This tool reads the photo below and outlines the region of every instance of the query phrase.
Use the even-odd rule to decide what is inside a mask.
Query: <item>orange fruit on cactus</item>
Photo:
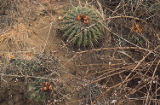
[[[87,24],[90,22],[88,20],[84,20],[84,24],[88,25]]]
[[[88,16],[84,16],[83,18],[84,20],[88,20]]]
[[[49,82],[45,82],[45,86],[49,86],[51,84]]]
[[[51,85],[49,86],[49,90],[52,90],[53,89]]]
[[[81,16],[79,14],[76,19],[79,21],[81,20]]]
[[[42,90],[45,92],[48,90],[47,87],[43,87]]]

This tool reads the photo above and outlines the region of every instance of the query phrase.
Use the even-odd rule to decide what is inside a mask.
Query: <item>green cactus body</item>
[[[66,42],[71,43],[79,47],[88,47],[86,46],[94,47],[95,44],[99,42],[97,41],[102,37],[104,30],[102,23],[102,19],[99,14],[97,10],[93,8],[89,7],[81,7],[77,6],[79,7],[75,7],[70,11],[68,11],[65,15],[62,23],[63,25],[63,30],[64,34],[63,35],[66,41]]]

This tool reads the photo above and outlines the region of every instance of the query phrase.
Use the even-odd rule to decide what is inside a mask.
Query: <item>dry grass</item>
[[[53,89],[49,98],[40,104],[59,105],[57,104],[64,105],[160,105],[160,78],[159,74],[160,66],[160,19],[159,15],[160,11],[160,1],[156,0],[151,1],[143,0],[112,0],[108,1],[104,0],[85,0],[89,2],[83,2],[79,0],[58,1],[50,0],[46,0],[24,1],[16,0],[11,9],[12,13],[6,15],[12,18],[12,23],[11,27],[4,23],[0,38],[1,54],[0,64],[1,68],[0,73],[1,79],[1,88],[9,88],[14,85],[18,87],[19,84],[26,83],[19,90],[26,91],[30,83],[41,85],[43,82],[48,81],[52,83]],[[100,48],[96,48],[76,51],[63,42],[60,38],[56,36],[56,30],[60,28],[58,25],[59,22],[58,17],[63,15],[64,12],[72,6],[76,6],[77,5],[94,5],[99,11],[104,20],[104,26],[106,30],[104,43]],[[17,66],[13,65],[12,60],[19,60],[22,64],[24,60],[26,64],[31,63],[32,59],[36,62],[34,66],[24,68],[18,65]],[[41,67],[39,62],[43,62],[43,66],[48,72],[40,72],[41,75],[34,73]],[[0,99],[0,103],[4,104],[6,99],[3,96],[1,101]],[[8,96],[9,101],[8,105],[12,104],[12,98]],[[29,98],[29,91],[23,97]],[[33,104],[30,99],[27,104]],[[53,57],[56,62],[51,62]],[[13,95],[11,91],[8,95]],[[29,74],[24,71],[30,71]],[[71,6],[70,2],[74,2]],[[14,84],[15,80],[17,84]]]

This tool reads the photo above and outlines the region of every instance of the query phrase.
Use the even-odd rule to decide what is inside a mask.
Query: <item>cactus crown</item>
[[[65,37],[67,43],[68,42],[79,47],[86,47],[88,46],[93,47],[98,41],[98,39],[100,39],[102,35],[104,30],[103,27],[102,23],[102,19],[98,13],[98,11],[96,9],[88,7],[81,7],[77,6],[79,7],[75,7],[66,13],[63,20],[62,25],[63,23],[63,32],[64,32],[63,36]]]

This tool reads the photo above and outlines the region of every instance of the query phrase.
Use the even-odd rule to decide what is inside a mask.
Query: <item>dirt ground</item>
[[[62,82],[67,82],[70,78],[70,74],[68,68],[72,68],[71,67],[73,64],[67,60],[73,56],[74,52],[70,51],[64,47],[64,42],[63,44],[62,40],[57,37],[58,21],[59,23],[58,17],[63,15],[64,11],[68,8],[69,4],[69,3],[62,0],[59,1],[55,0],[47,1],[49,0],[40,0],[42,1],[28,2],[22,2],[24,3],[20,5],[16,8],[23,8],[20,6],[27,6],[25,7],[24,7],[24,11],[21,11],[23,16],[16,17],[16,21],[13,25],[9,27],[9,26],[6,27],[4,32],[2,34],[1,32],[0,40],[1,44],[0,45],[0,50],[1,56],[8,56],[8,54],[12,53],[17,54],[15,53],[31,52],[34,54],[44,53],[42,52],[51,53],[56,58],[63,67],[64,72],[61,77]],[[30,105],[37,104],[28,100],[27,96],[26,98],[26,93],[24,93],[25,89],[25,87],[19,83],[18,84],[21,87],[17,87],[16,88],[17,84],[13,83],[14,86],[8,86],[3,88],[3,83],[1,83],[2,89],[1,87],[0,95],[1,93],[0,101],[0,105]]]

